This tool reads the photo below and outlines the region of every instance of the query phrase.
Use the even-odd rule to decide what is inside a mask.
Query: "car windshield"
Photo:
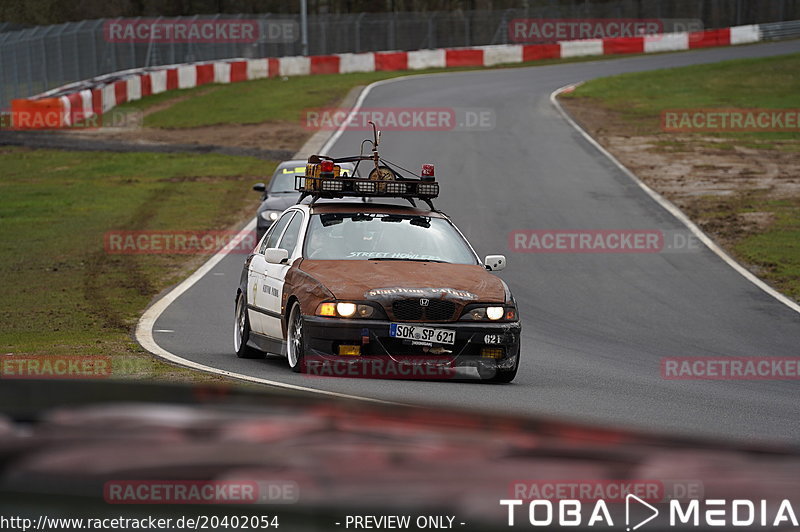
[[[476,264],[476,258],[461,234],[445,219],[411,215],[349,213],[345,214],[320,214],[312,216],[306,240],[304,256],[310,259],[333,260],[406,260],[429,261],[463,264]]]
[[[278,193],[296,193],[295,186],[295,176],[300,175],[304,175],[305,171],[305,166],[301,164],[299,165],[293,165],[278,168],[272,177],[269,188],[269,192],[273,194]]]

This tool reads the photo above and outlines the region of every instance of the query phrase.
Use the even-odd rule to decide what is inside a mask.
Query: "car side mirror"
[[[262,193],[266,191],[266,185],[263,183],[257,183],[251,188],[255,191],[262,192]]]
[[[282,264],[288,261],[289,254],[287,250],[280,248],[267,248],[264,253],[265,259],[268,263],[275,264]]]
[[[504,255],[487,255],[484,260],[484,264],[487,270],[492,271],[499,271],[505,269],[506,265],[506,259]]]

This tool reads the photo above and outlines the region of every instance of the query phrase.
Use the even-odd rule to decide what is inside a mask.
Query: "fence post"
[[[435,33],[434,20],[439,13],[434,11],[428,19],[428,48],[432,49],[436,47]]]
[[[82,58],[80,54],[80,49],[78,40],[79,38],[79,33],[86,20],[83,20],[78,23],[74,28],[72,32],[73,38],[74,47],[75,67],[74,71],[75,73],[74,79],[68,81],[76,81],[80,80],[82,76],[81,67],[82,62]]]
[[[118,47],[117,49],[116,43],[108,43],[112,45],[110,49],[111,51],[110,55],[111,57],[111,72],[117,71],[117,60],[116,56]],[[119,23],[123,18],[119,17],[115,20]]]
[[[391,50],[396,49],[396,12],[393,12],[389,21],[389,29],[387,37],[387,48]]]
[[[21,84],[19,73],[19,54],[15,52],[13,62],[13,70],[14,88],[13,97],[20,96],[19,88]],[[18,48],[21,41],[18,38],[15,44],[15,48]]]
[[[53,28],[51,27],[44,31],[44,33],[40,39],[41,48],[42,56],[42,69],[43,85],[46,91],[49,87],[48,65],[47,58],[46,37],[48,32]]]
[[[300,12],[301,24],[301,36],[302,56],[309,56],[308,26],[307,0],[301,0]],[[323,54],[325,45],[323,40]]]
[[[154,41],[153,37],[153,33],[151,30],[147,49],[146,52],[146,56],[144,66],[146,68],[150,66],[151,55],[152,53]],[[160,16],[155,20],[154,26],[158,24],[162,17]]]
[[[54,43],[57,47],[58,61],[58,79],[53,82],[62,85],[67,78],[65,70],[66,58],[65,54],[66,52],[63,40],[65,23],[60,25],[50,27],[57,30],[53,37]],[[49,32],[49,28],[42,37],[43,41]]]
[[[130,59],[129,66],[124,67],[124,69],[132,68],[136,68],[136,59],[135,42],[134,44],[135,39],[131,39],[129,43],[129,51]],[[141,17],[136,17],[136,26],[141,21]]]
[[[354,53],[361,53],[361,27],[362,21],[366,13],[365,12],[361,12],[356,19],[355,26],[355,48]]]
[[[100,73],[101,73],[101,68],[99,68],[96,38],[97,38],[97,33],[98,26],[104,25],[104,19],[99,19],[95,24],[90,30],[91,36],[90,40],[91,44],[91,50],[93,62],[92,73],[92,78]],[[104,32],[101,28],[101,32],[103,35],[103,39],[105,36]]]
[[[7,96],[9,85],[11,85],[6,78],[5,70],[0,73],[0,111],[5,108],[7,100],[10,100]],[[4,62],[2,55],[5,47],[5,43],[8,39],[9,33],[0,33],[0,62]]]

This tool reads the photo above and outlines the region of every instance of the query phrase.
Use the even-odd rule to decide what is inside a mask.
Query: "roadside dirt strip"
[[[226,146],[202,144],[189,144],[162,142],[145,142],[138,140],[107,140],[97,135],[77,135],[42,132],[0,131],[0,146],[21,146],[34,148],[88,151],[175,153],[216,154],[239,156],[248,156],[266,160],[283,160],[291,158],[294,152],[289,150],[261,149],[249,147]]]

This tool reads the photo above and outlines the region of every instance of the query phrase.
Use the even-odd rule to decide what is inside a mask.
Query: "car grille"
[[[403,299],[392,302],[392,312],[395,319],[405,321],[451,321],[455,319],[456,306],[454,302],[445,300],[435,299],[431,299],[427,307],[421,306],[419,299]]]

